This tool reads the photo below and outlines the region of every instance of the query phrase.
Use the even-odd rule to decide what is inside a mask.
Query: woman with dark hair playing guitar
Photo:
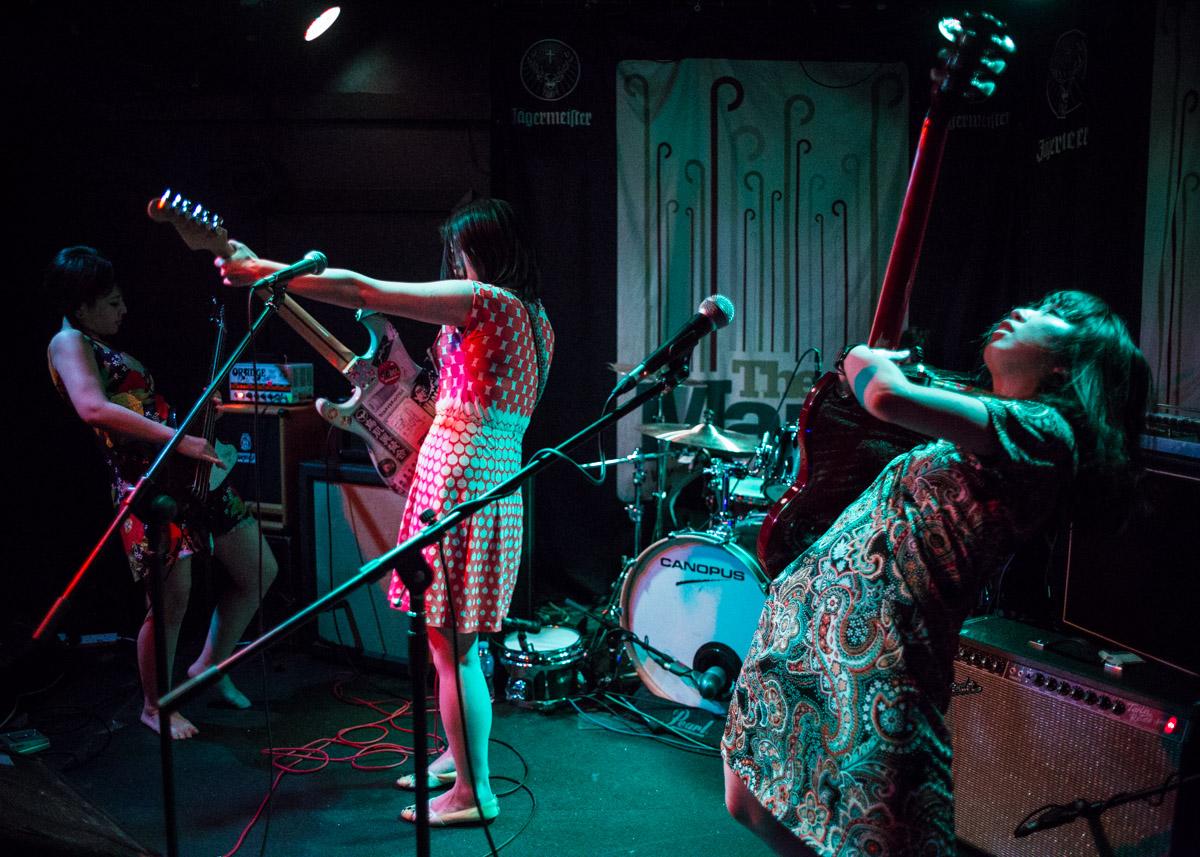
[[[1057,292],[1012,312],[989,330],[983,352],[992,388],[976,391],[915,383],[897,366],[899,338],[949,116],[945,97],[980,83],[979,68],[1001,69],[991,48],[1013,49],[998,21],[986,14],[942,21],[943,33],[957,37],[960,52],[948,61],[926,119],[869,341],[844,352],[835,373],[820,380],[806,400],[797,437],[804,453],[800,479],[770,512],[758,542],[759,556],[775,577],[732,696],[723,742],[727,808],[780,854],[948,857],[956,853],[950,739],[944,723],[959,631],[983,583],[1017,547],[1075,499],[1108,496],[1127,483],[1149,387],[1149,368],[1122,321],[1099,299],[1078,291]],[[875,479],[862,491],[864,462],[875,462]],[[829,497],[846,507],[829,525]],[[901,450],[884,466],[880,449]]]
[[[46,272],[45,287],[63,317],[61,328],[48,344],[49,369],[56,387],[84,422],[93,427],[112,474],[114,504],[130,492],[158,451],[176,432],[168,425],[171,409],[155,388],[152,376],[136,358],[110,344],[127,314],[123,294],[116,284],[112,264],[91,247],[77,246],[60,250]],[[169,555],[164,559],[163,604],[168,670],[172,667],[179,632],[191,591],[191,555],[211,540],[212,552],[226,570],[228,581],[218,600],[203,651],[187,672],[194,676],[228,657],[258,608],[260,594],[272,585],[278,564],[265,540],[261,540],[247,506],[228,484],[199,503],[185,507],[181,525],[171,525]],[[137,638],[137,656],[144,697],[141,721],[156,731],[160,729],[152,620],[149,609]],[[148,546],[141,522],[131,514],[120,532],[134,578],[142,581],[148,570]],[[201,436],[188,435],[179,446],[179,454],[196,462],[225,468],[211,443]],[[250,702],[225,675],[217,689],[227,703],[239,708],[249,708]],[[177,739],[192,738],[199,730],[179,712],[171,713],[171,736]]]
[[[942,718],[948,704],[957,636],[983,582],[1017,546],[1077,495],[1125,483],[1149,386],[1149,369],[1123,324],[1101,300],[1081,292],[1058,292],[1006,316],[988,334],[983,357],[993,380],[990,393],[970,394],[912,384],[894,362],[899,353],[857,345],[846,353],[840,371],[855,400],[874,418],[925,435],[930,441],[895,458],[812,546],[775,579],[734,692],[723,741],[728,808],[782,854],[950,855],[955,854],[950,743]]]
[[[289,288],[296,295],[348,307],[366,308],[441,325],[435,347],[438,365],[436,416],[420,448],[398,539],[403,542],[427,526],[427,513],[436,517],[504,480],[520,467],[523,436],[546,384],[554,348],[554,334],[538,293],[539,278],[534,253],[511,206],[500,199],[476,199],[456,209],[442,226],[442,279],[431,282],[385,281],[343,268],[293,279]],[[478,635],[499,631],[512,597],[523,538],[522,500],[519,493],[499,499],[448,531],[441,542],[422,551],[433,580],[425,599],[430,651],[438,678],[439,712],[446,730],[448,750],[430,763],[428,787],[448,790],[429,802],[430,823],[437,826],[491,822],[499,815],[499,804],[490,784],[488,746],[492,717],[491,701],[478,655]],[[227,285],[249,285],[283,267],[279,263],[259,258],[243,244],[230,242],[230,256],[216,259]],[[389,593],[394,608],[408,611],[411,597],[397,574]],[[395,781],[400,789],[416,790],[415,776],[408,774]],[[416,822],[416,806],[402,810],[401,820]]]

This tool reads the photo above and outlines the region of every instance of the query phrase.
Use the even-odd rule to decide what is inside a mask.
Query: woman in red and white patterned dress
[[[421,448],[399,535],[401,542],[422,529],[421,514],[429,509],[437,516],[509,477],[521,467],[521,443],[532,412],[545,387],[555,337],[537,293],[537,266],[509,205],[501,200],[482,199],[458,208],[442,227],[443,248],[442,281],[421,283],[383,281],[337,268],[293,280],[290,287],[296,294],[348,307],[366,308],[442,325],[436,347],[439,364],[439,387],[435,420]],[[517,493],[490,504],[423,552],[433,576],[425,601],[431,652],[439,680],[439,707],[450,749],[430,764],[430,787],[450,787],[430,803],[430,822],[439,826],[492,820],[500,811],[489,781],[488,746],[492,717],[490,697],[478,658],[478,634],[499,631],[511,601],[521,550],[523,520],[521,495]],[[227,283],[245,286],[283,266],[258,258],[247,248],[237,243],[233,257],[216,260]],[[396,578],[390,588],[393,606],[408,610],[408,593]],[[412,776],[399,778],[398,787],[413,789]],[[455,774],[469,768],[475,786]],[[414,806],[400,814],[404,820],[415,821]],[[461,717],[458,699],[460,685],[463,703]]]

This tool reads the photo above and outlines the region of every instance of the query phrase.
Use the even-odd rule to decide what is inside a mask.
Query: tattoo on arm
[[[877,373],[878,367],[871,365],[866,365],[856,375],[853,381],[853,392],[860,403],[864,402],[864,396],[866,388]]]

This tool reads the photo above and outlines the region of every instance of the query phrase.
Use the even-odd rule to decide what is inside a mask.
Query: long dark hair
[[[480,281],[509,290],[526,302],[536,302],[539,297],[539,274],[533,249],[526,239],[523,226],[509,203],[499,199],[481,198],[465,204],[454,210],[440,229],[443,245],[441,275],[445,280],[462,275],[455,271],[454,256],[456,250],[470,259]]]
[[[1043,298],[1035,307],[1072,323],[1072,328],[1063,336],[1056,355],[1064,371],[1049,374],[1037,396],[1057,408],[1075,430],[1080,463],[1075,495],[1089,506],[1111,504],[1117,509],[1126,506],[1137,480],[1140,438],[1151,391],[1151,373],[1148,363],[1132,338],[1125,323],[1102,299],[1081,291],[1056,291]]]
[[[109,294],[116,284],[113,264],[94,248],[83,244],[64,248],[58,252],[46,270],[43,282],[44,288],[58,313],[69,317],[82,306],[94,303]]]

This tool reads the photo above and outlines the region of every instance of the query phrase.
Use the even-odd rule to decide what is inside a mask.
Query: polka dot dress
[[[418,517],[428,508],[438,516],[464,500],[474,497],[515,473],[521,466],[523,435],[545,379],[539,377],[538,351],[545,374],[553,351],[553,332],[540,304],[534,304],[536,337],[524,304],[513,294],[491,285],[475,284],[471,311],[464,327],[443,326],[438,340],[439,390],[435,419],[421,447],[398,538],[401,543],[424,528]],[[434,577],[426,595],[426,620],[431,627],[451,626],[447,590],[450,586],[455,608],[454,627],[463,633],[499,631],[512,597],[521,551],[524,511],[520,492],[490,504],[444,536],[441,552],[435,543],[422,551]],[[409,610],[409,592],[394,574],[388,597],[397,609]]]

